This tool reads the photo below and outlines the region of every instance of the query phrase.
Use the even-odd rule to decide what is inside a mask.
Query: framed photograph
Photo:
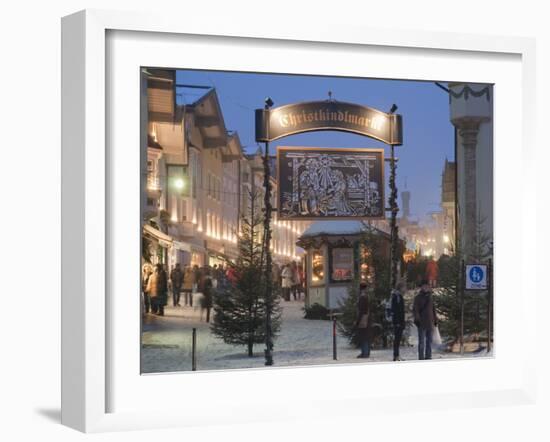
[[[535,301],[534,280],[526,276],[527,249],[520,244],[536,242],[527,226],[534,215],[534,195],[512,178],[522,174],[522,159],[534,154],[534,41],[527,39],[334,27],[329,34],[313,25],[265,31],[213,21],[181,24],[175,17],[85,10],[64,18],[62,24],[62,184],[62,423],[85,432],[188,426],[341,415],[345,416],[436,409],[533,403],[535,390],[535,322],[527,313]],[[505,240],[514,232],[518,246]]]

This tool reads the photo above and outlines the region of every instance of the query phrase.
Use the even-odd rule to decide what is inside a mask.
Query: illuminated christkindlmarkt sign
[[[332,100],[291,104],[269,109],[256,109],[256,141],[262,142],[271,141],[287,136],[304,132],[324,130],[336,130],[350,132],[376,139],[390,145],[402,145],[402,119],[400,115],[391,113],[386,113],[376,109],[360,105]]]
[[[278,215],[280,219],[306,220],[311,219],[349,219],[354,218],[381,219],[385,217],[384,196],[384,149],[343,148],[279,147],[277,151]]]

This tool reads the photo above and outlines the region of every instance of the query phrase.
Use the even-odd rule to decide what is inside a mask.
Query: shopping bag
[[[358,323],[358,328],[362,329],[366,329],[368,326],[368,314],[363,314],[360,319]]]
[[[432,343],[435,345],[441,345],[442,343],[440,332],[438,326],[434,326],[432,332]]]

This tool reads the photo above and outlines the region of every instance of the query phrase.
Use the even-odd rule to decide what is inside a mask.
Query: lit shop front
[[[337,309],[342,301],[347,297],[350,285],[355,281],[366,280],[372,276],[360,255],[370,253],[360,242],[366,226],[361,221],[319,221],[311,224],[300,237],[297,244],[306,250],[305,260],[306,276],[306,306],[310,306],[316,303],[330,309]],[[387,256],[389,263],[390,237],[386,233],[376,230],[376,234],[382,238],[384,245],[384,252]]]

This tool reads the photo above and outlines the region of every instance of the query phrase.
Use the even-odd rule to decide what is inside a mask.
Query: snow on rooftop
[[[331,235],[335,235],[358,234],[364,231],[366,227],[364,223],[360,221],[346,220],[334,220],[332,221],[317,221],[313,223],[303,232],[302,237],[307,237],[325,234]]]

